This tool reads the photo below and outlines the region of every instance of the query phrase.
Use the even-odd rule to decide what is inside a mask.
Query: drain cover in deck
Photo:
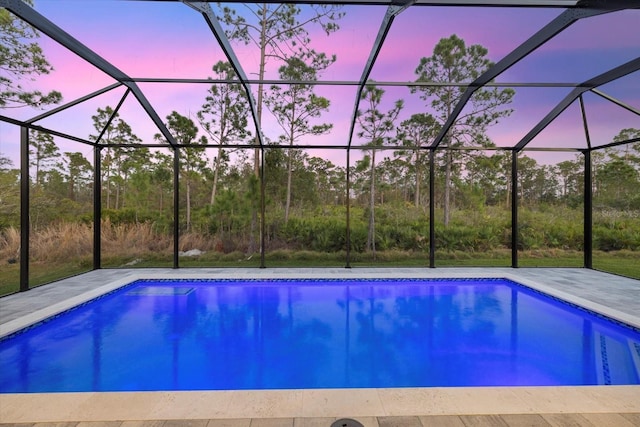
[[[332,423],[330,427],[365,427],[361,423],[355,420],[346,418],[341,419],[337,420],[336,421]]]

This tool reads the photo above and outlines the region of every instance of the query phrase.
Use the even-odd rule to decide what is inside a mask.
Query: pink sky
[[[36,9],[132,77],[202,78],[210,76],[211,64],[225,58],[203,19],[184,4],[169,2],[106,1],[89,3],[70,0],[36,0]],[[488,48],[490,60],[497,61],[562,12],[558,9],[533,9],[414,7],[397,16],[370,76],[377,81],[411,81],[416,79],[414,71],[421,57],[429,56],[439,39],[455,33],[471,44],[481,44]],[[634,10],[594,18],[578,23],[498,78],[502,82],[580,82],[640,55],[640,11]],[[318,31],[311,33],[314,48],[339,58],[321,77],[330,80],[359,80],[386,7],[346,7],[340,31],[330,36]],[[67,102],[110,84],[113,80],[44,36],[40,41],[56,72],[35,82],[34,87],[60,90]],[[511,146],[526,134],[569,90],[565,89],[519,89],[513,103],[514,113],[489,132],[497,146]],[[139,85],[163,119],[173,110],[194,117],[204,100],[207,85],[183,84],[168,85],[147,83]],[[346,144],[356,91],[355,86],[318,87],[316,92],[330,99],[332,108],[321,120],[335,124],[331,135],[308,139],[308,144]],[[594,145],[606,144],[624,127],[640,127],[640,118],[591,94],[586,98]],[[94,131],[90,117],[98,107],[115,106],[124,91],[119,89],[41,122],[45,126],[86,138]],[[532,142],[532,146],[584,147],[582,122],[572,107],[553,125]],[[131,96],[122,107],[121,116],[145,142],[151,142],[157,129]],[[640,109],[640,76],[638,72],[602,89]],[[400,97],[407,103],[400,119],[427,110],[423,102],[405,88],[387,87],[383,110]],[[0,151],[17,161],[18,127],[0,122]],[[236,52],[249,78],[255,78],[258,60],[257,52],[251,46],[237,46]],[[264,133],[270,140],[277,140],[280,130],[268,113],[262,119]],[[4,109],[0,113],[18,119],[26,119],[40,113],[31,109]],[[91,153],[91,147],[59,139],[61,150]],[[343,164],[344,151],[326,153],[334,162]],[[268,77],[275,77],[277,66],[271,65]],[[354,144],[360,144],[354,134]]]

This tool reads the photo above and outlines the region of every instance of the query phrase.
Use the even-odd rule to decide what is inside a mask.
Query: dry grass
[[[93,239],[91,227],[80,223],[61,223],[46,227],[30,234],[29,254],[32,262],[50,262],[67,261],[74,258],[84,258],[92,254],[92,245]],[[20,247],[20,231],[15,228],[8,228],[0,231],[0,259],[3,263],[18,259]]]
[[[15,228],[11,227],[0,231],[0,260],[6,263],[10,260],[17,260],[19,255],[20,243],[20,231]]]
[[[171,256],[173,248],[173,236],[155,230],[154,226],[150,223],[128,224],[113,224],[106,220],[102,222],[101,235],[102,252],[105,257],[128,258],[142,258],[161,255]],[[59,223],[31,232],[30,237],[30,257],[32,262],[59,262],[90,257],[93,250],[93,229],[89,224],[79,223]],[[19,258],[20,242],[20,231],[15,228],[8,228],[0,231],[0,262],[4,264]],[[216,240],[208,236],[194,233],[185,233],[180,236],[179,250],[184,251],[192,249],[199,249],[203,251],[214,251],[219,244]]]
[[[172,238],[162,233],[156,232],[151,224],[147,223],[133,224],[112,224],[107,220],[102,222],[101,233],[101,239],[102,251],[105,256],[132,257],[141,257],[148,253],[161,254],[170,254],[172,249]]]

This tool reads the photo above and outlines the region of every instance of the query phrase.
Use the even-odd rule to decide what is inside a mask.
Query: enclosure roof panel
[[[51,111],[47,124],[56,126],[55,113],[69,103],[75,105],[111,84],[128,89],[127,111],[146,112],[143,134],[154,135],[159,131],[170,144],[176,141],[163,122],[172,110],[195,118],[212,84],[241,83],[251,108],[251,133],[260,137],[259,145],[283,141],[276,118],[261,98],[275,86],[284,91],[295,86],[310,86],[331,104],[314,125],[330,119],[334,127],[327,136],[299,139],[300,147],[356,147],[367,143],[359,135],[358,115],[363,111],[362,92],[367,85],[379,85],[386,93],[380,108],[389,109],[400,97],[405,105],[397,120],[404,121],[417,114],[436,114],[435,99],[426,94],[447,91],[458,95],[437,119],[439,132],[426,148],[438,148],[459,125],[460,118],[473,112],[471,105],[481,105],[486,92],[500,93],[505,87],[514,92],[512,120],[505,116],[498,132],[489,135],[499,147],[522,149],[582,94],[603,86],[621,103],[637,108],[637,97],[619,88],[618,79],[633,87],[638,68],[640,3],[632,0],[439,0],[394,1],[372,0],[264,2],[259,3],[162,0],[106,0],[96,3],[74,0],[36,3],[33,8],[19,0],[0,0],[0,5],[39,31],[55,68],[68,69],[68,65],[82,60],[91,73],[78,66],[66,73],[52,73],[52,79],[33,79],[34,84],[61,90],[66,97],[60,106],[44,106],[44,111],[0,109],[0,120],[38,125],[34,118]],[[339,30],[329,31],[321,25],[309,26],[299,40],[273,36],[280,45],[267,52],[268,67],[261,69],[261,53],[253,40],[233,35],[233,25],[225,21],[225,7],[232,9],[255,30],[260,20],[259,6],[266,4],[273,12],[294,4],[299,22],[305,26],[314,12],[324,6],[337,5]],[[455,36],[464,39],[467,45],[488,49],[487,62],[478,73],[452,79],[418,76],[417,67],[421,60],[434,54],[439,41]],[[302,44],[335,60],[315,75],[283,77],[282,68]],[[220,60],[232,64],[235,76],[222,77],[211,68]],[[85,141],[89,136],[85,130],[75,129],[69,117],[65,132]],[[543,106],[544,93],[564,93],[566,97]],[[76,83],[84,79],[90,82],[81,94]],[[248,140],[235,143],[249,145],[255,143]],[[94,74],[107,78],[96,82]],[[129,105],[138,102],[141,111]],[[87,116],[75,121],[88,123]],[[54,53],[65,48],[66,55]],[[517,131],[508,126],[521,125]],[[150,123],[155,129],[144,128]]]

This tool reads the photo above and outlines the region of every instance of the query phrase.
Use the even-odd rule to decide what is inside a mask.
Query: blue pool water
[[[511,281],[499,279],[463,280],[227,280],[137,281],[116,291],[0,341],[0,393],[27,392],[256,389],[533,385],[640,384],[640,331],[548,297]]]

